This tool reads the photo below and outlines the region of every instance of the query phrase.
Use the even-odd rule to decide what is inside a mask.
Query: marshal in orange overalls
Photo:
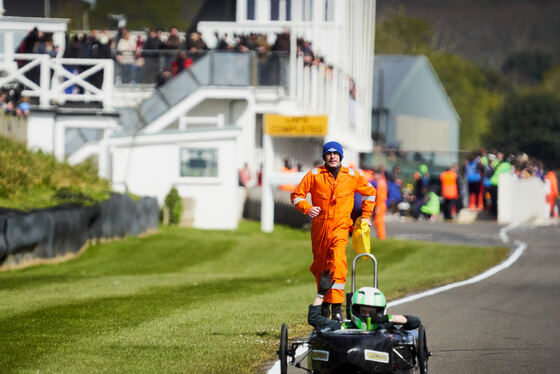
[[[297,210],[307,215],[312,206],[317,206],[321,208],[320,215],[312,220],[311,231],[313,259],[310,270],[315,277],[317,284],[321,273],[326,270],[333,271],[335,284],[325,295],[324,303],[340,304],[344,302],[344,288],[346,280],[347,270],[346,247],[348,240],[349,231],[352,226],[352,221],[350,217],[354,201],[354,192],[362,194],[362,218],[370,220],[375,204],[376,190],[364,177],[354,170],[341,166],[336,179],[325,167],[321,166],[313,169],[307,173],[291,195],[292,202]],[[308,193],[311,193],[312,205],[305,200]]]
[[[374,224],[375,228],[378,238],[382,240],[386,239],[385,219],[385,215],[387,210],[386,202],[387,198],[387,185],[385,177],[382,173],[376,172],[377,189],[377,193],[376,208],[374,219]]]
[[[555,174],[552,170],[546,174],[545,179],[549,181],[550,186],[550,190],[546,197],[547,204],[550,206],[550,216],[553,217],[557,216],[557,212],[555,212],[556,201],[559,194],[558,186],[558,182]]]

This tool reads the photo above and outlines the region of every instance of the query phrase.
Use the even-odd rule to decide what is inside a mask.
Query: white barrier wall
[[[548,216],[547,211],[544,182],[537,178],[521,179],[512,174],[503,174],[499,176],[498,199],[498,223],[518,223],[539,220],[546,220]]]

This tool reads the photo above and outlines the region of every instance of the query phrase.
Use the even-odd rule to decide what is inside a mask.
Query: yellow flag
[[[367,222],[360,217],[356,221],[354,227],[352,235],[352,243],[356,254],[366,253],[370,253],[371,242],[370,239],[370,227]]]

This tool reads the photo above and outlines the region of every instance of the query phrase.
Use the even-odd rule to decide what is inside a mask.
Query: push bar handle
[[[372,254],[368,253],[364,253],[357,255],[354,259],[352,265],[352,294],[354,294],[355,290],[355,276],[356,264],[358,259],[363,257],[367,257],[371,259],[373,261],[374,267],[374,287],[378,289],[378,284],[377,273],[378,263],[376,259]]]

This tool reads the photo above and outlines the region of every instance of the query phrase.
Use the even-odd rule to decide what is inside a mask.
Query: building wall
[[[187,113],[188,117],[214,117],[218,115],[223,115],[225,126],[235,126],[243,129],[238,142],[238,147],[236,151],[238,155],[237,163],[238,167],[242,166],[246,162],[252,170],[256,170],[258,165],[255,153],[255,114],[251,109],[250,104],[244,99],[206,99]]]
[[[33,112],[28,119],[28,129],[27,144],[28,148],[35,150],[41,150],[47,153],[54,153],[55,146],[54,145],[54,138],[55,118],[54,113],[46,112],[42,113]]]
[[[67,113],[63,114],[48,110],[46,111],[32,111],[28,118],[28,124],[27,147],[31,149],[38,150],[48,153],[53,153],[60,162],[67,157],[73,158],[71,152],[80,151],[80,147],[84,145],[84,142],[91,140],[98,140],[108,130],[117,128],[117,117],[112,115],[101,115],[94,113],[88,115]],[[96,132],[96,139],[83,139],[75,134],[73,134],[71,129],[77,130],[84,130],[86,135],[92,131]],[[77,162],[83,161],[83,159],[79,159]]]
[[[117,145],[112,147],[112,178],[114,188],[119,191],[126,191],[143,196],[156,196],[161,207],[164,202],[165,197],[174,185],[182,198],[194,202],[186,205],[192,206],[193,212],[184,212],[193,218],[193,226],[199,228],[235,229],[239,220],[238,188],[238,176],[236,162],[236,139],[231,137],[213,140],[187,140],[174,142],[164,141],[158,141],[155,136],[153,142],[143,142],[132,147],[128,144]],[[218,153],[218,176],[214,178],[208,177],[180,177],[180,153],[182,148],[217,149]]]
[[[27,142],[27,117],[18,117],[0,112],[0,135],[23,143]]]
[[[399,113],[437,119],[450,122],[452,120],[456,120],[455,114],[442,88],[439,83],[434,71],[429,68],[426,58],[419,58],[401,85],[395,93],[388,104],[392,106],[398,105]]]
[[[402,149],[413,151],[423,151],[427,150],[436,151],[449,151],[450,147],[449,122],[431,118],[403,115],[397,115],[396,120],[396,137],[400,142]]]
[[[440,152],[436,156],[438,164],[449,164],[457,162],[457,156],[459,136],[459,125],[457,117],[451,103],[426,59],[422,58],[418,60],[396,91],[387,104],[391,114],[388,120],[388,139],[392,142],[400,143],[402,149],[408,151],[417,151]]]

